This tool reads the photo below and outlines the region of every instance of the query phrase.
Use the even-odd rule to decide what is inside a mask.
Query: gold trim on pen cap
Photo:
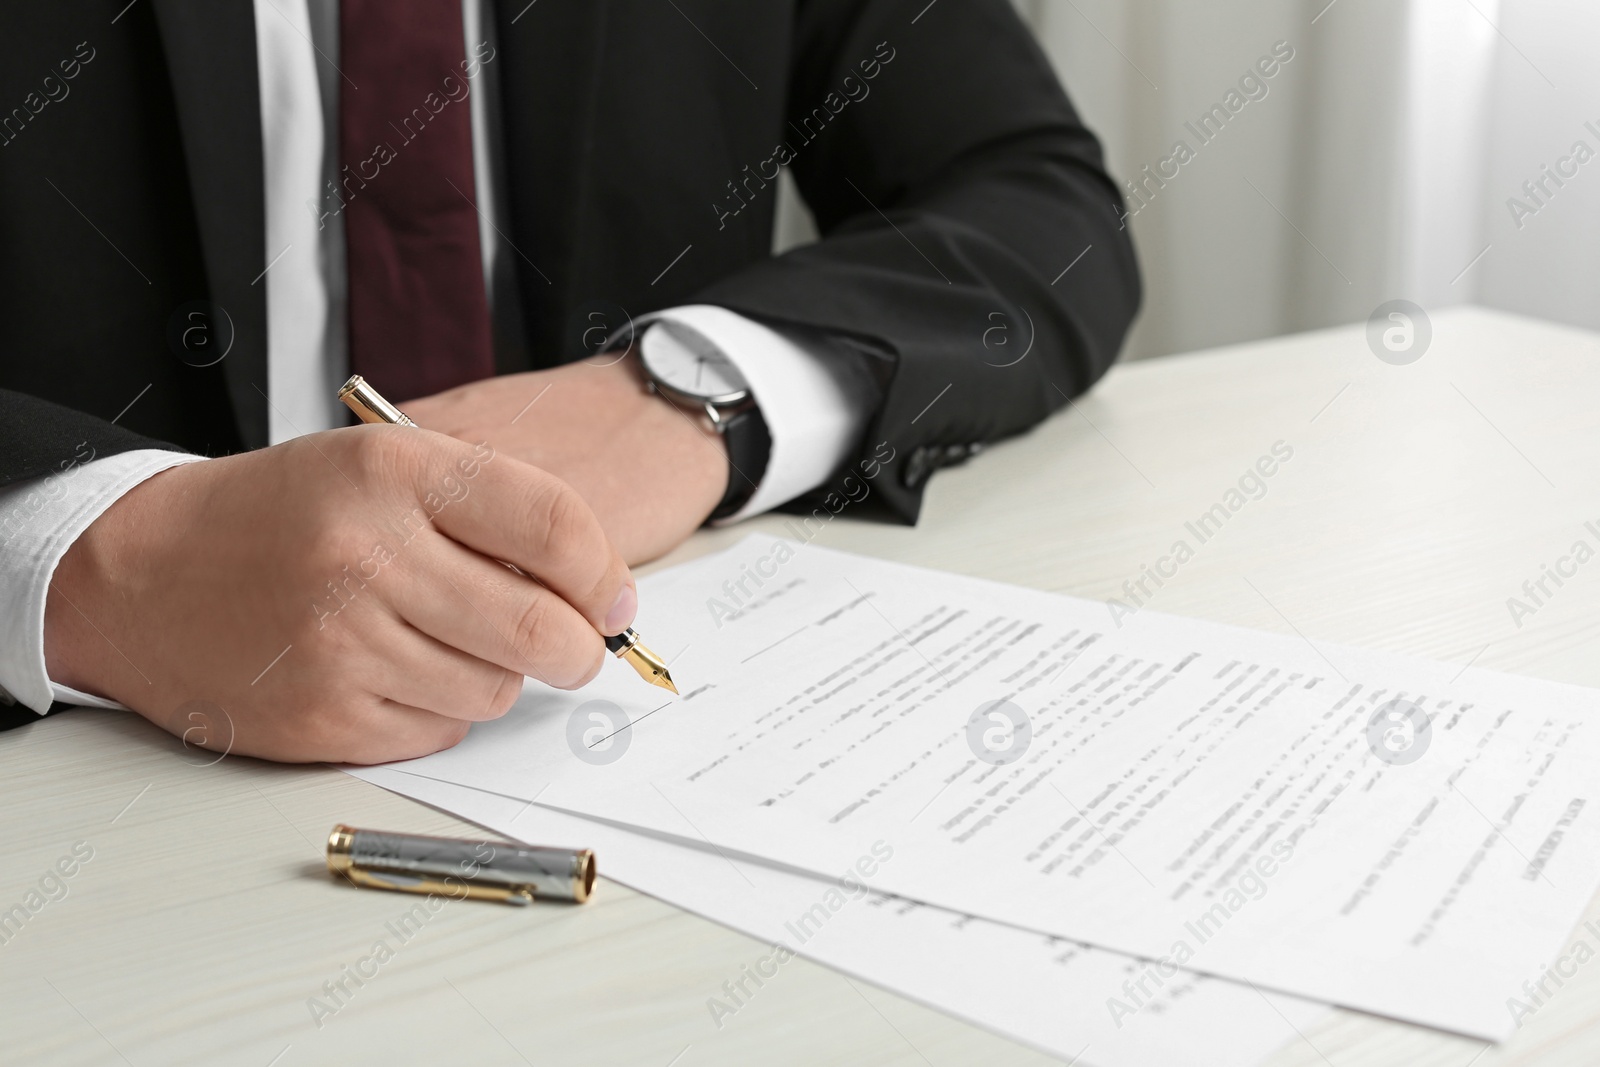
[[[597,875],[594,853],[586,849],[578,852],[575,857],[572,887],[572,898],[577,903],[585,903],[592,894]]]
[[[326,849],[326,861],[328,869],[335,874],[345,875],[350,871],[352,864],[352,851],[355,829],[344,824],[336,824],[330,833]]]

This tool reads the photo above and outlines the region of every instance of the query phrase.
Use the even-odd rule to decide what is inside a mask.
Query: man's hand
[[[488,441],[497,451],[547,470],[572,485],[592,508],[609,538],[630,564],[651,560],[681,543],[705,521],[727,491],[728,461],[721,437],[700,421],[647,391],[637,358],[608,353],[552,370],[496,377],[401,405],[418,424],[465,441]]]
[[[616,634],[631,623],[637,607],[632,578],[587,505],[566,483],[517,459],[425,430],[365,425],[316,434],[256,452],[173,468],[146,481],[120,499],[86,530],[58,565],[47,602],[44,651],[52,679],[118,701],[193,743],[271,759],[369,763],[423,755],[456,744],[474,721],[498,717],[511,708],[527,676],[572,689],[594,677],[605,657],[601,633]]]

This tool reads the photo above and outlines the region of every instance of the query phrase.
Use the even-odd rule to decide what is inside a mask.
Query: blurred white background
[[[1583,0],[1013,0],[1034,29],[1082,115],[1102,140],[1117,181],[1144,181],[1148,202],[1130,219],[1146,284],[1145,304],[1124,358],[1164,354],[1362,320],[1387,299],[1407,298],[1428,309],[1469,302],[1600,329],[1600,125],[1600,1]],[[1245,102],[1207,144],[1189,130],[1232,90]],[[1240,91],[1240,78],[1283,41],[1294,53],[1271,78]],[[1172,156],[1179,140],[1195,154],[1159,187],[1142,170]],[[791,209],[779,225],[786,244],[801,226]]]

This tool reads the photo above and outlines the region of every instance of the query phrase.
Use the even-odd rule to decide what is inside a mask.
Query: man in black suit
[[[1138,279],[1117,189],[1044,58],[1004,0],[406,0],[117,1],[105,7],[27,5],[0,17],[0,592],[0,682],[21,721],[59,701],[125,705],[179,734],[225,708],[232,750],[274,758],[373,761],[433,752],[511,705],[527,675],[567,688],[585,683],[637,606],[626,564],[661,554],[702,524],[786,505],[830,515],[847,505],[914,522],[929,472],[1032,425],[1091,385],[1113,360],[1138,301]],[[364,374],[429,430],[342,426],[332,389],[352,369]],[[780,168],[792,174],[823,235],[817,244],[769,254]]]

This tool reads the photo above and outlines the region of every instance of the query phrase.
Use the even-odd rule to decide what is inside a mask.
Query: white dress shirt
[[[267,268],[262,278],[267,306],[267,365],[270,443],[346,424],[335,393],[347,375],[345,246],[342,218],[319,215],[327,184],[340,170],[336,120],[341,78],[332,58],[338,55],[338,0],[254,0],[263,147]],[[0,601],[9,607],[0,617],[0,700],[12,699],[42,714],[54,700],[107,708],[118,704],[53,683],[44,668],[43,627],[48,586],[60,559],[84,530],[127,491],[159,472],[201,457],[148,448],[72,464],[69,469],[0,489]],[[650,320],[671,319],[718,347],[744,374],[773,436],[771,455],[760,487],[735,519],[769,510],[821,484],[848,456],[869,415],[864,395],[851,385],[854,371],[839,354],[817,345],[808,346],[726,309],[700,305],[658,312]],[[498,145],[481,83],[470,90],[475,184],[487,292],[494,296],[496,271],[507,261],[497,226],[496,191],[504,188]],[[479,0],[463,0],[463,56],[494,36]],[[671,339],[647,329],[639,342],[646,353]],[[490,59],[474,81],[495,76]]]

